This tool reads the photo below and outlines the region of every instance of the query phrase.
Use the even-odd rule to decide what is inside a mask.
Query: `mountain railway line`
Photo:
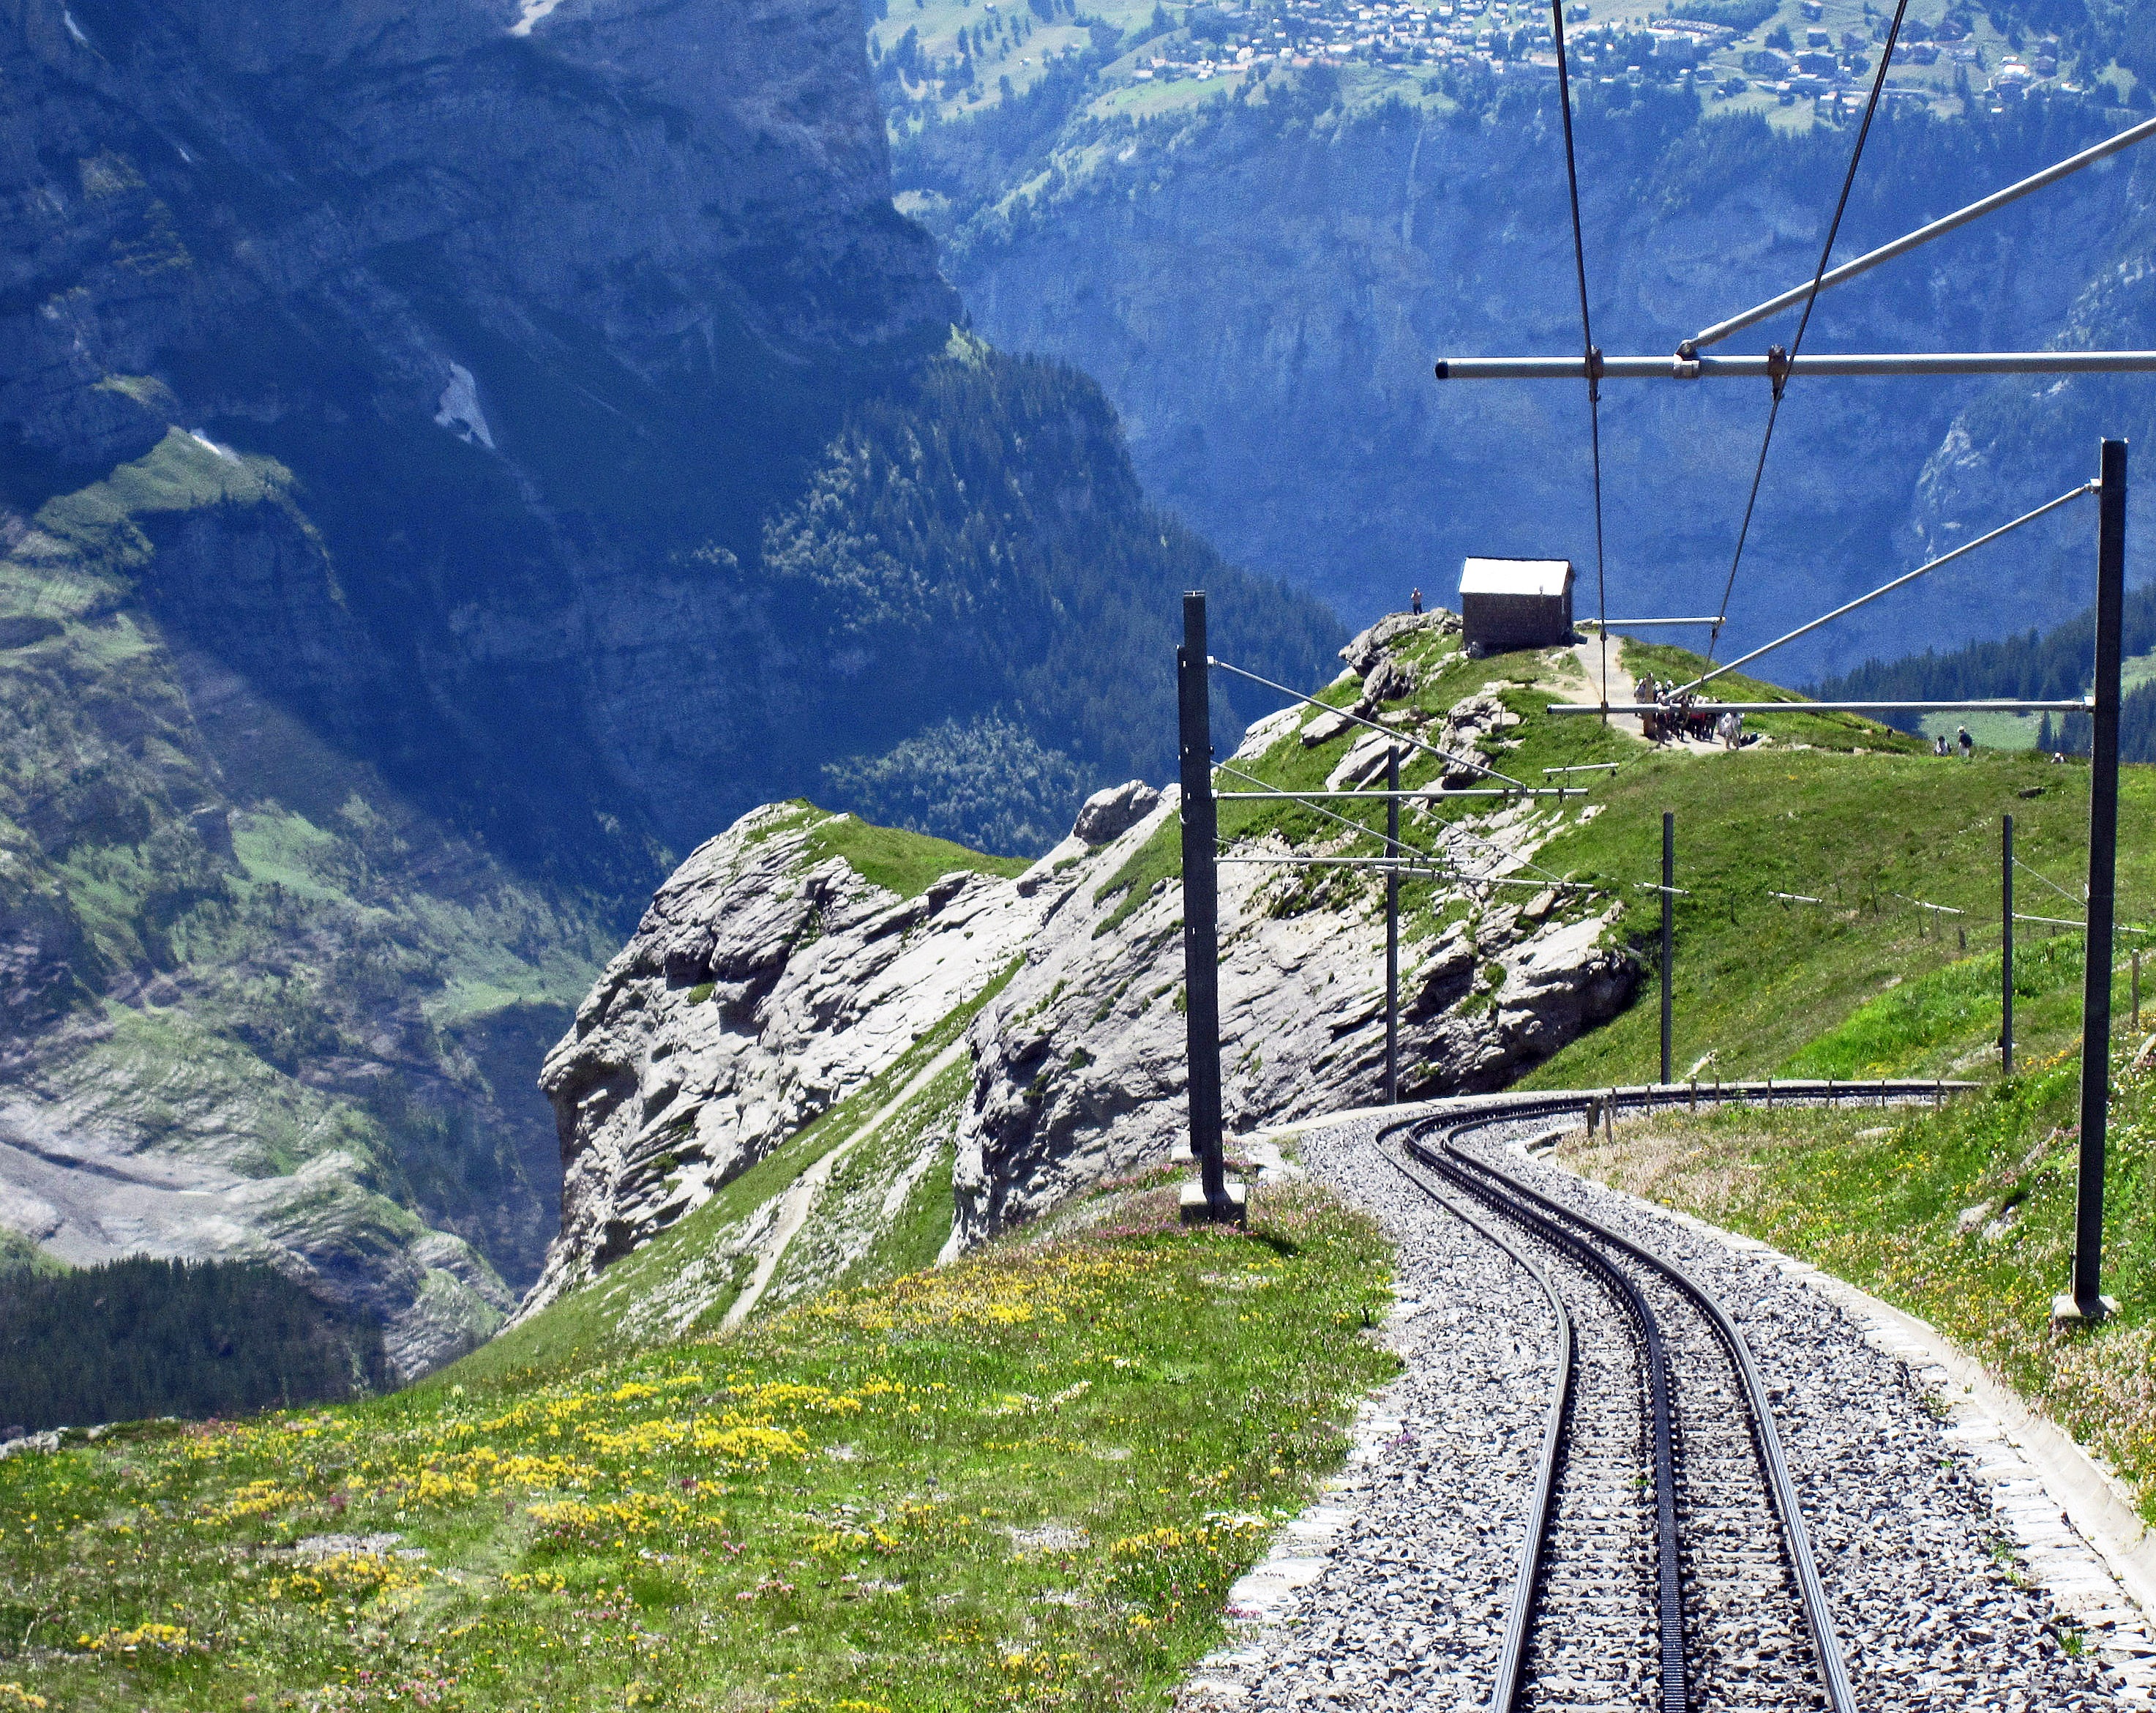
[[[1467,1142],[1473,1137],[1513,1142],[1556,1118],[1593,1117],[1603,1101],[1575,1095],[1514,1103],[1468,1117],[1420,1116],[1383,1127],[1378,1150],[1404,1177],[1493,1244],[1527,1275],[1553,1317],[1548,1417],[1488,1705],[1491,1710],[1640,1708],[1666,1713],[1733,1706],[1852,1712],[1858,1706],[1777,1431],[1772,1399],[1738,1325],[1710,1293],[1678,1266],[1518,1179]],[[1905,1101],[1931,1092],[1917,1084],[1839,1084],[1837,1095]],[[1640,1088],[1602,1098],[1643,1106],[1686,1098],[1680,1090]],[[1732,1087],[1726,1098],[1758,1092]]]

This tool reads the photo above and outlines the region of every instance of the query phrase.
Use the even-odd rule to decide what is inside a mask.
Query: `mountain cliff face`
[[[973,340],[921,229],[895,213],[855,8],[798,0],[198,5],[0,0],[0,1221],[76,1262],[124,1253],[259,1255],[386,1322],[397,1371],[415,1374],[482,1337],[535,1276],[557,1224],[559,1159],[537,1067],[670,854],[756,802],[813,788],[845,803],[964,805],[954,827],[1038,849],[1091,784],[1166,765],[1173,594],[1200,583],[1226,594],[1244,654],[1307,680],[1338,633],[1320,607],[1229,569],[1140,491],[1106,402],[1081,376]]]
[[[1437,356],[1578,352],[1580,336],[1553,87],[1434,74],[1376,105],[1321,66],[1147,117],[1137,99],[1070,75],[1013,103],[901,132],[896,165],[905,201],[946,239],[947,265],[985,334],[1008,348],[1053,353],[1096,374],[1122,413],[1146,482],[1239,561],[1290,576],[1357,619],[1401,603],[1411,584],[1442,594],[1466,554],[1569,555],[1585,569],[1583,611],[1593,610],[1594,538],[1584,388],[1570,383],[1434,382]],[[2141,435],[2151,412],[2135,381],[1819,381],[1790,388],[1732,610],[1739,638],[1763,640],[2086,478],[2099,434]],[[1665,354],[1691,332],[1810,277],[1852,134],[1830,126],[1792,136],[1754,117],[1702,119],[1695,99],[1602,80],[1579,89],[1577,129],[1595,338],[1605,351]],[[1822,297],[1806,340],[1812,352],[2156,344],[2148,261],[2156,159],[2132,152]],[[1631,382],[1605,384],[1601,424],[1611,615],[1709,614],[1721,598],[1768,401],[1764,383]],[[2065,95],[1952,121],[1892,111],[1875,126],[1837,250],[1845,260],[2123,127],[2138,116]],[[1820,634],[1782,669],[1797,675],[2066,617],[2090,599],[2094,524],[2066,520]],[[1722,347],[1757,352],[1794,331],[1787,315]],[[2156,523],[2137,499],[2136,532]]]

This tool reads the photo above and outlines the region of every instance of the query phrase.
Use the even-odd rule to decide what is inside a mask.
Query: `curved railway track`
[[[1467,1142],[1580,1115],[1596,1103],[1648,1107],[1686,1100],[1681,1091],[1642,1089],[1511,1101],[1466,1117],[1409,1119],[1378,1132],[1381,1151],[1406,1177],[1513,1259],[1549,1306],[1554,1330],[1549,1410],[1489,1704],[1492,1713],[1525,1709],[1652,1709],[1657,1713],[1743,1708],[1856,1713],[1856,1705],[1768,1395],[1742,1332],[1715,1299],[1678,1267],[1523,1181]],[[1906,1100],[1934,1093],[1935,1084],[1839,1084],[1846,1097]],[[1722,1098],[1758,1098],[1758,1090],[1730,1087]]]

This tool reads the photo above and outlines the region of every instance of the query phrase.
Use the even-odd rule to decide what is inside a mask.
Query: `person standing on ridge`
[[[1422,601],[1422,594],[1418,586],[1411,589],[1410,602],[1410,614],[1419,615],[1423,612]]]

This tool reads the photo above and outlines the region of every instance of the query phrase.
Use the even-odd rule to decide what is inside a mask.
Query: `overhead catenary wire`
[[[1829,225],[1797,327],[1787,349],[1791,358],[1799,354],[1825,278],[1904,19],[1908,0],[1897,0],[1837,202]],[[1717,622],[1710,635],[1707,653],[1712,661],[1728,611],[1757,502],[1779,411],[1785,395],[1786,375],[1778,375],[1774,380],[1770,408],[1722,597],[1717,605]],[[1689,358],[1694,354],[1691,349],[1681,347],[1680,356]]]
[[[1822,626],[2038,519],[2074,500],[2099,491],[2099,484],[2094,481],[2081,484],[2050,501],[1953,549],[1739,657],[1710,670],[1678,688],[1675,694],[1682,694],[1774,651]]]
[[[1578,290],[1590,419],[1590,445],[1595,542],[1598,609],[1600,701],[1608,703],[1608,636],[1604,522],[1599,430],[1599,352],[1594,342],[1584,260],[1584,239],[1569,90],[1568,63],[1563,17],[1564,0],[1550,0]]]
[[[1212,667],[1234,674],[1328,713],[1335,714],[1402,743],[1430,753],[1527,792],[1533,788],[1474,759],[1444,749],[1402,731],[1357,714],[1349,709],[1337,707],[1228,662],[1209,656],[1207,664]]]
[[[1267,796],[1297,804],[1358,832],[1368,834],[1389,847],[1435,862],[1440,860],[1445,846],[1456,835],[1486,846],[1503,858],[1515,856],[1502,846],[1457,826],[1445,828],[1440,851],[1424,851],[1301,797],[1285,789],[1266,786],[1265,782],[1235,767],[1232,763],[1216,764],[1218,770],[1263,788]],[[1528,859],[1520,858],[1521,864],[1553,885],[1570,885]],[[1461,876],[1478,884],[1488,883],[1492,877]]]

